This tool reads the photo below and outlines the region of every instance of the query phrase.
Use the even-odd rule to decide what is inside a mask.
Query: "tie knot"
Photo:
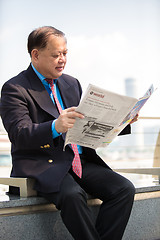
[[[52,86],[54,81],[53,79],[46,79],[48,78],[45,79],[48,83],[49,84]]]

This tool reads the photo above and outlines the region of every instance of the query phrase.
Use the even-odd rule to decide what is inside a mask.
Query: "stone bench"
[[[73,240],[73,239],[61,220],[60,213],[56,208],[54,204],[51,204],[43,198],[35,196],[36,192],[31,189],[34,183],[33,179],[21,178],[0,178],[0,184],[15,186],[20,188],[20,196],[16,196],[7,194],[0,196],[0,239],[5,240],[9,240],[13,239],[20,240],[65,240]],[[123,240],[156,240],[160,239],[160,185],[155,186],[141,187],[136,187],[136,192],[135,199],[131,216],[124,234]],[[94,219],[96,219],[101,202],[99,199],[95,199],[90,196],[88,198],[88,204],[92,212]],[[147,169],[148,174],[159,175],[159,168],[153,170],[144,168],[146,169],[140,169],[141,174],[146,174]],[[132,172],[137,174],[137,169],[116,169],[117,172]]]
[[[61,220],[60,213],[53,204],[48,203],[44,198],[34,196],[32,197],[23,198],[19,196],[9,195],[5,195],[0,197],[0,239],[5,240],[50,240],[73,240],[72,236],[69,233]],[[156,186],[153,186],[141,188],[136,188],[136,192],[135,199],[131,216],[124,234],[123,240],[151,240],[160,239],[160,185]],[[97,215],[100,205],[100,200],[96,199],[88,199],[88,204],[91,210],[94,219],[96,219]]]

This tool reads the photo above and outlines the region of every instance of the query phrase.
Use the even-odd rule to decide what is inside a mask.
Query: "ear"
[[[31,53],[31,57],[33,61],[37,61],[39,56],[39,52],[38,49],[33,49]]]

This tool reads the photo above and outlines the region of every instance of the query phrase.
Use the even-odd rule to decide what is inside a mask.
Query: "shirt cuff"
[[[55,128],[55,124],[56,118],[52,123],[52,133],[53,139],[60,136],[62,133],[58,133]]]

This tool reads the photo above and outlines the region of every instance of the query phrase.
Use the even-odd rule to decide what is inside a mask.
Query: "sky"
[[[142,116],[160,116],[160,110],[159,106],[160,96],[160,17],[160,0],[101,0],[97,1],[89,0],[63,0],[59,1],[51,0],[0,0],[0,89],[4,82],[27,68],[30,62],[30,58],[27,52],[27,37],[32,30],[38,27],[48,25],[54,26],[65,33],[68,41],[68,61],[64,72],[77,78],[80,82],[84,91],[90,83],[114,92],[125,95],[125,78],[132,78],[136,80],[137,84],[137,97],[141,97],[152,83],[159,87],[145,106],[141,112]]]

